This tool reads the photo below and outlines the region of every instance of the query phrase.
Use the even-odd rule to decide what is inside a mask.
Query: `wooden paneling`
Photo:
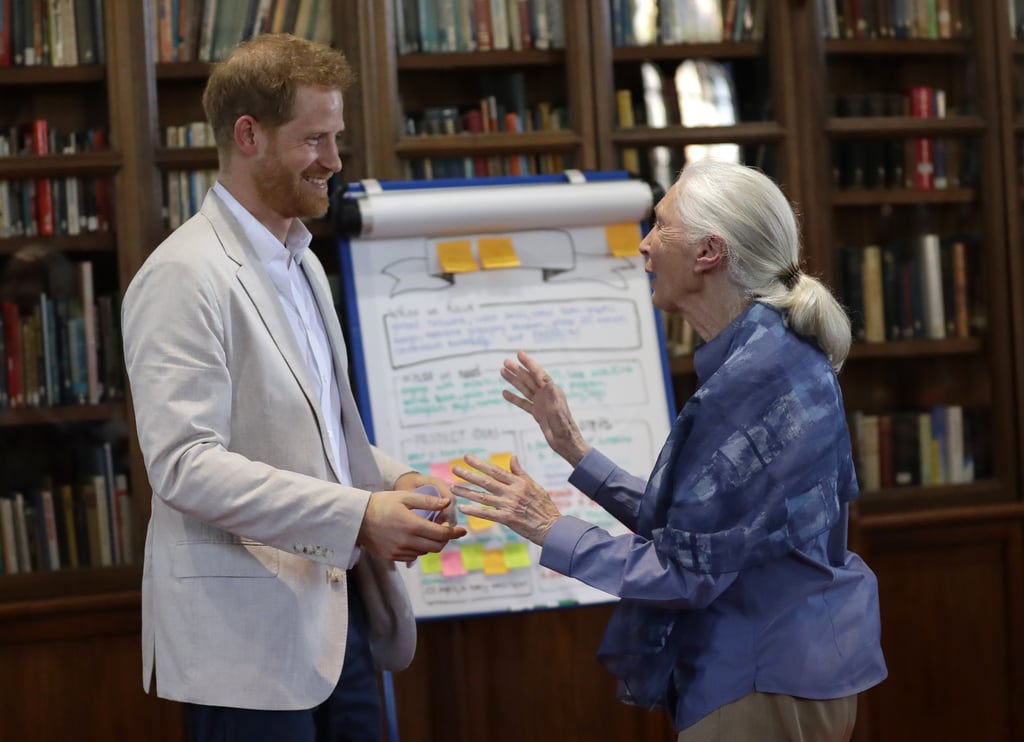
[[[879,578],[883,647],[890,674],[888,680],[865,694],[870,713],[861,722],[868,727],[864,739],[880,742],[983,740],[990,742],[1021,740],[1020,715],[1024,706],[1019,671],[1024,662],[1020,643],[1022,574],[1020,520],[989,524],[877,531],[867,535],[867,559]]]
[[[660,710],[650,712],[615,701],[615,680],[595,658],[612,606],[604,605],[540,612],[428,622],[420,624],[417,656],[409,669],[394,676],[401,742],[520,742],[524,740],[557,740],[561,742],[593,742],[597,740],[667,740],[674,737],[668,714]]]
[[[9,603],[0,617],[0,713],[0,739],[13,741],[50,740],[179,742],[185,739],[180,706],[142,692],[140,621],[138,592],[117,594],[93,601],[55,601],[49,607],[44,603],[27,603],[21,612]]]

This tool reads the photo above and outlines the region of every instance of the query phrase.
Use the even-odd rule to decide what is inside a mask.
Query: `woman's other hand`
[[[505,359],[500,375],[518,391],[518,395],[509,390],[502,390],[503,397],[509,402],[530,414],[539,425],[544,436],[551,448],[575,468],[591,448],[585,441],[570,411],[563,391],[552,380],[545,370],[523,351],[518,351],[516,361]]]

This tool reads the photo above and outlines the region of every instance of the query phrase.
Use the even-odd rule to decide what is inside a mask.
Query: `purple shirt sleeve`
[[[633,534],[612,536],[604,530],[571,516],[561,516],[550,530],[543,544],[540,563],[546,567],[620,598],[667,608],[704,608],[733,583],[738,573],[714,575],[689,572],[657,552],[653,542]]]
[[[592,449],[578,464],[569,478],[569,483],[596,502],[620,522],[631,530],[635,530],[637,514],[646,485],[645,481],[628,473],[596,449]]]
[[[634,534],[613,536],[602,529],[571,516],[564,516],[558,519],[545,538],[540,561],[543,566],[587,584],[617,597],[669,608],[700,608],[706,606],[734,582],[736,573],[718,575],[700,574],[688,571],[658,552],[653,542]],[[597,502],[627,527],[633,527],[645,485],[643,481],[625,472],[596,450],[591,450],[570,477],[570,482]]]

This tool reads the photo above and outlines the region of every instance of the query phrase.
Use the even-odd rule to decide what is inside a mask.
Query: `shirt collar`
[[[733,340],[739,329],[749,321],[761,326],[782,321],[781,311],[776,308],[759,302],[751,302],[729,325],[708,341],[694,351],[694,365],[699,385],[703,384],[727,359],[733,347]]]
[[[289,261],[294,261],[300,265],[312,239],[311,233],[300,219],[292,219],[290,228],[283,245],[264,225],[243,206],[237,200],[218,180],[212,188],[225,204],[239,223],[245,236],[255,251],[262,264],[267,265],[274,260],[282,258],[282,251],[286,250]]]

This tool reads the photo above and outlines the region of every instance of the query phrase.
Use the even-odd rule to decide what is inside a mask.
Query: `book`
[[[13,57],[11,47],[12,42],[11,25],[12,20],[11,13],[11,4],[13,0],[0,0],[0,68],[10,67],[13,61]]]
[[[16,574],[20,571],[18,564],[18,555],[14,519],[13,500],[8,497],[0,497],[0,542],[2,542],[3,558],[3,566],[5,574]]]
[[[925,234],[918,238],[915,248],[922,278],[922,299],[925,336],[929,339],[944,339],[946,335],[946,324],[943,291],[942,263],[939,236],[934,234]]]
[[[861,469],[859,473],[861,490],[866,491],[876,491],[881,488],[880,432],[878,415],[862,415],[859,419],[857,437],[861,441],[859,458],[861,463]]]
[[[884,342],[886,338],[886,329],[882,274],[882,249],[876,245],[870,245],[863,248],[862,280],[862,289],[864,312],[864,340],[869,343]]]
[[[634,128],[635,124],[631,90],[627,89],[616,90],[616,99],[619,128],[624,129]],[[622,168],[634,175],[638,175],[640,171],[639,151],[634,147],[626,147],[621,150]]]
[[[97,322],[93,280],[93,266],[91,260],[85,260],[78,263],[79,293],[82,309],[82,319],[85,347],[85,368],[87,383],[87,404],[98,404],[102,398],[102,390],[99,379]]]

